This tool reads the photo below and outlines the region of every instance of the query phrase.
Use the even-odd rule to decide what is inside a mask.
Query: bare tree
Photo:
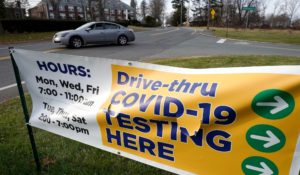
[[[54,19],[59,19],[60,18],[59,11],[59,6],[61,2],[61,0],[49,0],[50,5],[52,6],[53,10]]]
[[[297,12],[300,6],[300,1],[298,0],[285,0],[285,4],[287,8],[287,13],[290,19],[289,24],[290,25],[291,25],[296,12]]]
[[[161,23],[161,19],[163,11],[164,11],[165,5],[165,1],[163,0],[151,0],[150,2],[149,9],[150,7],[150,12],[152,16],[153,17],[160,23]]]
[[[269,2],[268,0],[261,0],[263,1],[259,1],[259,4],[261,13],[261,17],[264,18],[265,18],[266,13],[267,5]]]
[[[274,23],[273,25],[274,21],[274,16],[275,18],[278,14],[278,9],[280,8],[282,1],[283,0],[276,0],[274,3],[273,14],[272,12],[271,21],[271,27],[273,27]]]
[[[137,13],[136,15],[137,9],[137,5],[136,0],[131,0],[130,2],[130,6],[134,9],[133,12],[133,18],[136,19],[136,17]]]
[[[105,20],[105,13],[104,9],[105,11],[106,0],[96,0],[97,4],[98,4],[99,18],[101,21]]]
[[[243,9],[241,8],[253,5],[256,0],[235,0],[236,5],[237,9],[238,19],[238,24],[241,25],[242,25],[245,20],[246,16],[248,15],[249,11],[243,11]]]

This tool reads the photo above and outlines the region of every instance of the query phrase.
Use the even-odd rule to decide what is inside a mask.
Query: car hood
[[[73,31],[75,30],[64,30],[66,31],[61,31],[55,34],[57,35],[61,35],[65,33],[68,33]]]

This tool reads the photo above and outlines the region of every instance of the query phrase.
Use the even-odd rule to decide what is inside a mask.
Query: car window
[[[103,30],[104,28],[104,27],[103,23],[97,23],[96,25],[95,23],[95,28],[93,29],[98,30]]]
[[[88,27],[89,28],[93,30],[94,30],[96,25],[94,24]]]
[[[109,23],[105,24],[105,29],[119,29],[119,26],[114,24],[107,24]]]

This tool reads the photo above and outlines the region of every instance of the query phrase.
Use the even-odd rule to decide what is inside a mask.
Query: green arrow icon
[[[264,152],[270,153],[271,152],[275,152],[279,150],[285,145],[286,139],[284,134],[278,129],[270,125],[257,125],[251,128],[250,128],[246,134],[246,139],[249,145],[253,148],[259,151]]]
[[[252,108],[256,114],[260,115],[260,116],[265,118],[274,120],[277,119],[281,119],[287,116],[294,110],[295,104],[294,98],[288,93],[287,92],[275,89],[270,89],[261,92],[255,96],[252,102]]]
[[[262,157],[254,156],[255,157],[250,157],[244,160],[242,164],[242,169],[245,175],[278,175],[278,169],[275,164],[271,161],[267,159]]]

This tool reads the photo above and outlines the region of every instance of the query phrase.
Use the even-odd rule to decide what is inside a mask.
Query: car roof
[[[100,23],[113,24],[120,26],[122,25],[112,22],[106,21],[96,21],[98,22],[93,21],[95,22],[90,22],[90,24],[96,24]]]

